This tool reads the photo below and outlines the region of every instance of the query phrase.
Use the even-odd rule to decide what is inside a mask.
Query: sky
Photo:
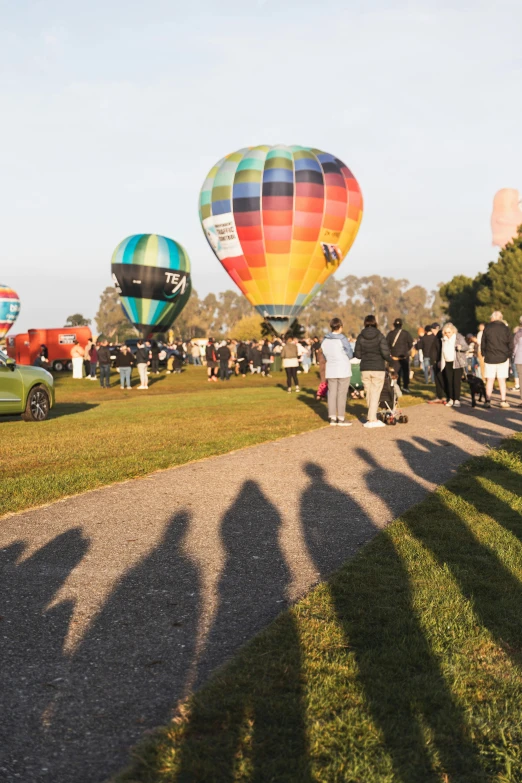
[[[0,0],[0,223],[0,282],[16,289],[22,301],[21,315],[12,332],[63,325],[68,315],[79,312],[93,319],[104,287],[111,284],[110,261],[115,246],[129,234],[156,232],[181,241],[191,257],[194,287],[200,295],[235,287],[207,245],[198,219],[198,193],[208,171],[223,155],[245,146],[283,143],[317,147],[335,154],[352,169],[363,191],[365,210],[358,237],[336,276],[377,274],[405,278],[429,289],[459,273],[474,275],[498,256],[491,244],[490,216],[494,192],[503,187],[522,188],[521,126],[522,4],[517,0],[447,3],[443,0],[406,2],[318,0],[198,0],[197,4],[178,0],[95,0],[77,4],[66,0]]]

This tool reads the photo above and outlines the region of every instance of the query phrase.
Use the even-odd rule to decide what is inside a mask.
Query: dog
[[[482,379],[479,378],[471,373],[467,373],[466,377],[468,384],[469,382],[472,403],[472,407],[476,407],[476,397],[479,401],[486,400],[486,392],[485,385]]]

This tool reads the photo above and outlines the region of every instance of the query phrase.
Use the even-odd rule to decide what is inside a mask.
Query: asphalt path
[[[148,729],[168,721],[177,703],[290,603],[348,559],[380,529],[452,475],[459,464],[522,428],[522,409],[447,409],[441,406],[421,405],[408,409],[410,424],[367,431],[358,422],[346,429],[329,427],[161,472],[0,519],[1,580],[0,605],[2,647],[0,675],[0,781],[31,783],[99,783],[128,762],[129,749]]]

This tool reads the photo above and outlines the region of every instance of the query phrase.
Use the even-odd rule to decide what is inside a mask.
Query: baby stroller
[[[379,401],[378,419],[388,425],[396,425],[397,423],[408,423],[408,417],[398,406],[398,401],[401,394],[397,380],[393,378],[388,371],[385,374],[385,378]]]

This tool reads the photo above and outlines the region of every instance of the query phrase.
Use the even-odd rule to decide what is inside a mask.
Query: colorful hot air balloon
[[[191,294],[190,263],[188,255],[183,247],[172,239],[154,234],[139,234],[128,237],[120,243],[113,253],[111,265],[114,284],[120,296],[123,311],[131,323],[145,335],[154,332],[167,330],[182,311]]]
[[[362,218],[362,195],[357,181],[348,168],[336,157],[317,149],[297,146],[263,146],[240,150],[220,160],[210,171],[200,192],[200,217],[204,231],[213,251],[229,274],[249,300],[278,333],[283,333],[318,292],[328,277],[337,269],[353,243]]]
[[[16,320],[20,311],[20,301],[18,296],[14,290],[7,286],[0,284],[0,340],[4,339],[7,333]]]

